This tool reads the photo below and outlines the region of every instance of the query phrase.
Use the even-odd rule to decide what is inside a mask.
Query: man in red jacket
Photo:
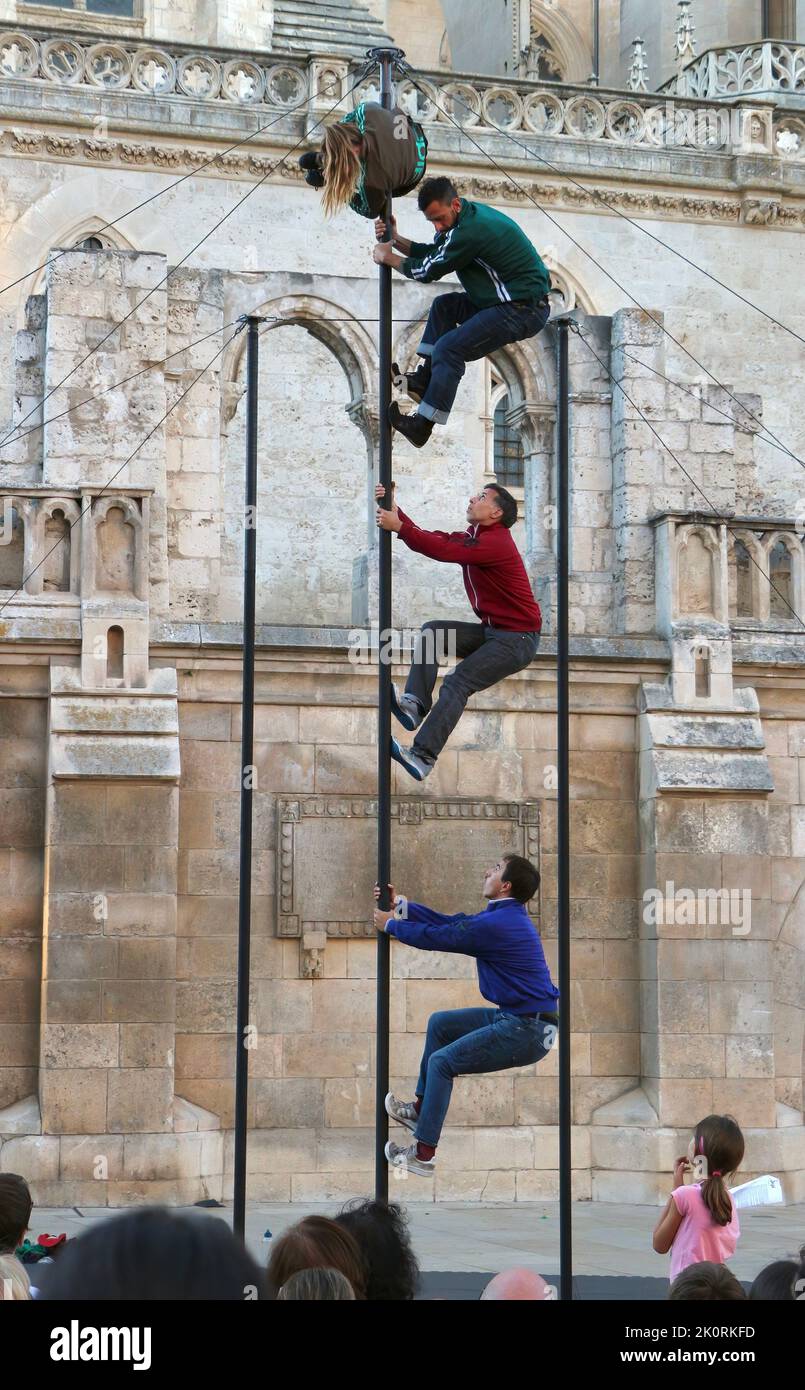
[[[392,509],[377,508],[377,525],[397,534],[410,549],[441,562],[461,565],[465,590],[479,622],[432,621],[425,624],[418,638],[404,694],[392,689],[392,711],[405,729],[419,731],[411,748],[405,748],[392,737],[391,756],[417,780],[424,780],[430,773],[449,736],[459,720],[469,697],[529,665],[536,653],[542,620],[524,565],[510,532],[517,517],[517,500],[498,484],[489,484],[470,500],[467,510],[468,529],[463,532],[433,532],[420,529],[393,500]],[[437,638],[446,638],[462,661],[444,678],[439,698],[433,706],[432,696],[438,673]],[[375,491],[379,501],[384,495],[380,484]]]

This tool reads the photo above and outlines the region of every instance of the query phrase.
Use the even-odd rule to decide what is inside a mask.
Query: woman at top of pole
[[[320,148],[302,155],[298,161],[310,186],[323,189],[323,210],[330,218],[347,205],[364,218],[376,219],[384,212],[388,196],[400,197],[411,191],[422,179],[426,170],[428,143],[421,126],[399,107],[387,109],[377,103],[363,102],[341,121],[326,128]]]

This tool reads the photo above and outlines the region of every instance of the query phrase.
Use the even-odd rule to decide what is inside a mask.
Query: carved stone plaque
[[[280,798],[278,805],[279,859],[277,879],[277,935],[297,938],[307,932],[324,931],[330,937],[372,937],[372,893],[376,869],[376,799],[368,796],[304,796]],[[523,854],[539,866],[539,802],[487,802],[458,798],[430,801],[394,797],[392,804],[392,874],[397,891],[446,913],[481,910],[482,870],[508,851]],[[535,918],[539,912],[538,897],[528,907]]]

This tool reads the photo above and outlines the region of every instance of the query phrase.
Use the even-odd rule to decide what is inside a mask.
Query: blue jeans
[[[418,408],[419,414],[440,424],[447,422],[467,362],[482,359],[506,344],[535,336],[543,329],[551,313],[547,302],[532,306],[521,303],[505,303],[482,309],[476,308],[467,294],[458,292],[439,296],[433,301],[421,344],[418,349],[419,355],[431,358],[432,376],[424,397]]]
[[[483,1074],[526,1065],[541,1060],[550,1049],[554,1034],[547,1032],[551,1025],[537,1019],[520,1017],[496,1008],[474,1008],[436,1013],[430,1016],[416,1093],[422,1100],[416,1131],[416,1139],[432,1147],[438,1144],[452,1094],[453,1078],[458,1075]]]

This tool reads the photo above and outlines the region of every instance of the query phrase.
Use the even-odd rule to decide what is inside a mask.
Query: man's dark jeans
[[[496,1008],[473,1008],[461,1010],[437,1012],[429,1019],[416,1094],[423,1099],[414,1136],[422,1143],[437,1147],[452,1094],[453,1079],[458,1075],[483,1074],[526,1065],[539,1061],[547,1054],[556,1038],[556,1026],[536,1018],[524,1018]]]
[[[439,296],[433,302],[418,353],[431,359],[432,374],[428,388],[418,408],[419,414],[440,424],[447,422],[467,362],[480,360],[506,344],[532,337],[541,331],[550,316],[550,309],[546,301],[534,306],[510,302],[479,310],[466,294],[458,292]]]
[[[433,621],[425,624],[418,636],[405,692],[414,696],[427,717],[418,730],[413,746],[415,752],[427,761],[434,762],[458,722],[470,696],[493,685],[530,664],[538,649],[539,633],[510,631],[478,623],[441,621]],[[439,657],[444,660],[453,648],[456,656],[465,658],[444,678],[437,703],[432,706],[432,697],[438,673]]]

